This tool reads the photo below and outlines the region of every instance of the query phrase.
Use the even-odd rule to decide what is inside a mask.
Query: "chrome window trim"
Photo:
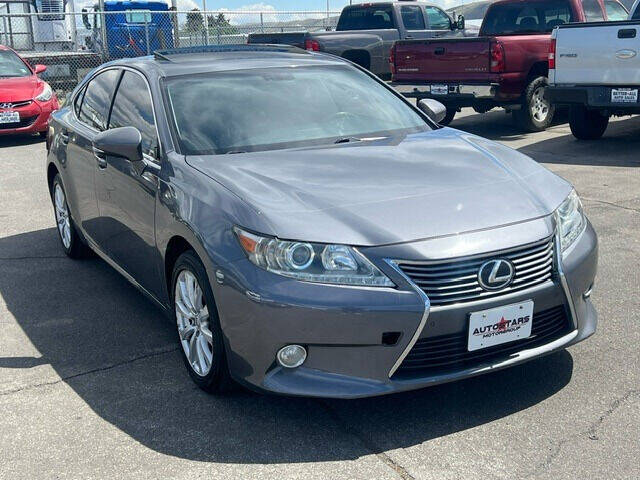
[[[388,373],[390,379],[400,366],[419,338],[427,322],[431,308],[430,301],[427,295],[397,266],[396,261],[388,259],[383,260],[400,275],[412,288],[420,297],[424,303],[424,311],[419,324],[415,332],[409,342]]]
[[[79,87],[70,104],[71,105],[70,109],[75,120],[93,132],[100,133],[100,131],[88,125],[77,117],[75,110],[73,107],[78,96],[84,87],[88,85],[94,78],[100,74],[109,70],[114,70],[129,71],[138,75],[143,79],[146,85],[148,93],[151,99],[151,103],[154,122],[159,151],[164,151],[158,129],[158,120],[154,103],[154,99],[148,79],[139,71],[128,66],[120,65],[114,65],[112,66],[106,67],[97,71]],[[104,131],[108,130],[111,111],[115,100],[115,95],[111,100],[112,102],[107,117],[107,129]],[[160,159],[147,160],[159,165]],[[121,78],[116,87],[116,95],[119,88],[121,80]]]

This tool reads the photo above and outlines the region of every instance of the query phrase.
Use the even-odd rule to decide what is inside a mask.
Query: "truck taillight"
[[[389,57],[390,70],[392,75],[395,75],[396,71],[395,70],[395,46],[396,45],[392,46],[390,50]]]
[[[501,73],[505,71],[505,54],[503,45],[499,42],[491,42],[491,48],[490,71],[493,73]]]
[[[320,51],[320,46],[318,42],[318,41],[311,39],[306,39],[305,42],[305,49],[308,51]]]
[[[556,39],[552,37],[549,49],[548,58],[548,68],[551,69],[555,69],[556,65]]]

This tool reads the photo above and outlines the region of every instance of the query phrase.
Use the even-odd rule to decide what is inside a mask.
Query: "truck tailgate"
[[[474,37],[470,38],[418,40],[396,42],[394,55],[395,73],[394,80],[399,81],[456,81],[460,80],[473,81],[482,81],[489,77],[490,63],[490,45],[491,39],[486,37]]]
[[[636,85],[640,84],[640,21],[622,21],[618,22],[602,22],[578,25],[570,24],[561,26],[556,33],[556,69],[550,81],[555,84]]]
[[[301,48],[305,48],[305,41],[307,37],[307,32],[291,32],[289,33],[253,33],[248,36],[248,44],[280,44],[296,46]]]

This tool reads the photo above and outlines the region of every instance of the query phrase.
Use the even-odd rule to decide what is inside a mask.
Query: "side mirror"
[[[463,15],[459,15],[456,24],[456,28],[459,30],[464,30],[465,28],[465,19]]]
[[[432,120],[436,123],[440,123],[444,119],[446,115],[446,107],[441,103],[433,99],[423,99],[418,102],[417,107],[423,112]]]
[[[142,139],[139,130],[134,127],[128,126],[107,130],[95,136],[93,143],[94,149],[97,149],[96,155],[105,154],[125,158],[132,162],[136,162],[142,160]]]
[[[44,65],[40,64],[37,64],[34,66],[34,70],[35,74],[39,74],[45,71],[46,71],[47,67]]]

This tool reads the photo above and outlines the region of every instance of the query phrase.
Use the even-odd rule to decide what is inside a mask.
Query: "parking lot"
[[[527,154],[575,184],[600,238],[600,266],[593,297],[600,316],[596,336],[567,350],[514,368],[452,384],[409,393],[355,401],[331,401],[258,395],[241,389],[225,397],[207,396],[191,382],[181,361],[173,327],[158,310],[103,261],[96,259],[69,261],[60,248],[46,186],[44,142],[38,138],[0,139],[0,442],[0,478],[290,478],[435,479],[542,478],[629,479],[640,477],[640,154],[640,116],[614,121],[601,141],[577,142],[566,124],[557,124],[544,133],[521,134],[501,110],[479,115],[470,110],[458,116],[451,126],[494,139]]]

